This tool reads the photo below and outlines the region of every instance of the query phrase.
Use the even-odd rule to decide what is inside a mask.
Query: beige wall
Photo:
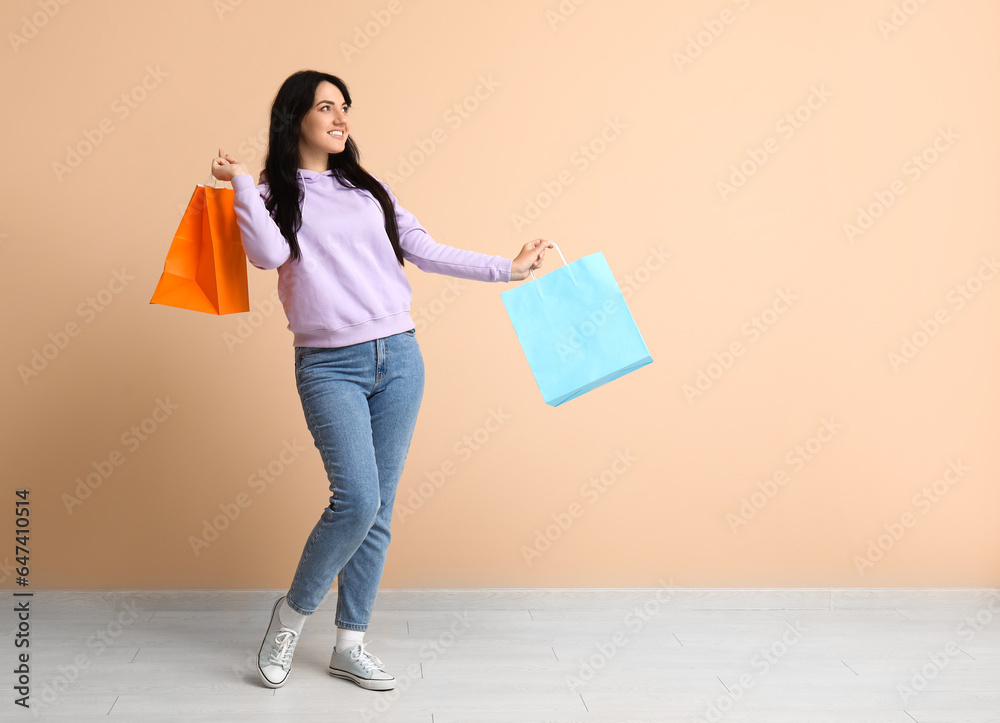
[[[384,586],[651,586],[669,578],[678,586],[998,586],[1000,381],[997,171],[999,8],[993,1],[707,2],[318,2],[68,2],[15,0],[2,5],[5,162],[0,239],[4,328],[2,513],[11,532],[15,488],[31,489],[31,586],[77,588],[280,588],[288,586],[305,537],[328,500],[327,481],[294,392],[291,334],[274,296],[277,272],[248,269],[255,314],[218,317],[148,304],[183,209],[220,145],[259,172],[269,106],[284,77],[306,67],[341,75],[354,93],[353,127],[365,163],[441,243],[512,257],[533,237],[553,238],[570,260],[602,250],[620,283],[655,363],[555,409],[544,405],[498,295],[508,285],[460,282],[407,267],[427,374],[425,397],[397,500]],[[77,505],[78,482],[103,464],[114,472]],[[516,221],[548,186],[561,191],[533,221]],[[15,587],[11,534],[0,548],[3,587]],[[436,139],[405,177],[400,160]],[[51,356],[36,375],[21,379],[36,352]],[[196,555],[190,540],[227,523]],[[854,234],[849,228],[869,206],[878,217]],[[739,166],[750,176],[723,189]],[[583,145],[597,151],[585,165],[577,154]],[[452,107],[472,107],[459,124]],[[254,476],[271,465],[272,484]]]

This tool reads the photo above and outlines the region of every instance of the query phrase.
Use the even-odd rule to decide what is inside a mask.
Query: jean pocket
[[[296,369],[300,368],[309,360],[313,357],[327,350],[325,347],[296,347],[295,364]]]
[[[404,332],[403,333],[408,335],[412,337],[413,336],[415,336],[416,332],[415,328],[411,329]]]
[[[304,358],[323,351],[327,348],[323,347],[298,347],[297,349],[299,352],[299,358]]]

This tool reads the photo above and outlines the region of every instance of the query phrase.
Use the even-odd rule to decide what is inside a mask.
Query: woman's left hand
[[[516,281],[528,278],[530,270],[541,268],[546,248],[555,246],[551,241],[544,239],[535,239],[524,245],[517,257],[513,258],[510,281]]]

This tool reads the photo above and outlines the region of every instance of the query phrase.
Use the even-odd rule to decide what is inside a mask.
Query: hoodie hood
[[[332,176],[333,174],[332,170],[328,169],[321,173],[308,169],[299,168],[297,170],[299,176],[308,182],[313,182],[323,176]]]
[[[308,169],[298,168],[297,170],[298,178],[302,179],[303,191],[303,204],[305,201],[305,196],[308,192],[308,188],[311,183],[314,183],[326,176],[332,176],[333,174],[332,170],[328,169],[323,172],[318,172]]]
[[[333,174],[332,170],[328,169],[321,173],[307,169],[299,168],[297,170],[297,176],[307,182],[314,182],[322,176],[332,176]],[[258,184],[268,184],[266,170],[262,169],[258,178]]]

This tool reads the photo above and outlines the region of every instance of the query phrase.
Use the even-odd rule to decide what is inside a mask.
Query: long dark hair
[[[304,194],[298,182],[300,123],[312,106],[317,86],[324,80],[338,86],[347,105],[351,106],[351,98],[346,84],[336,76],[312,70],[303,70],[290,75],[278,90],[271,108],[268,148],[261,180],[268,184],[269,195],[265,202],[265,206],[274,219],[290,247],[292,260],[302,258],[296,234],[301,226],[301,200]],[[359,164],[359,150],[350,134],[342,152],[328,154],[328,168],[345,186],[366,190],[377,200],[382,207],[386,231],[400,266],[404,263],[392,201],[380,183]]]

